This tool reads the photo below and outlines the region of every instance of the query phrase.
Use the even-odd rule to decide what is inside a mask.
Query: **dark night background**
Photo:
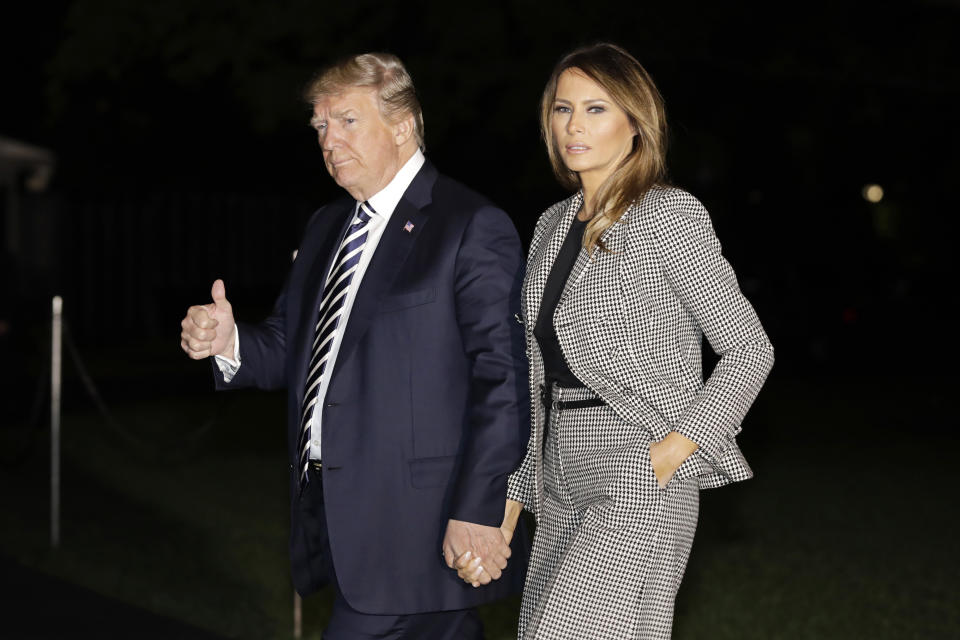
[[[407,63],[425,108],[427,154],[442,170],[484,193],[511,214],[525,243],[541,210],[565,196],[552,178],[537,128],[538,97],[556,59],[577,45],[608,39],[629,49],[651,71],[668,105],[671,180],[706,203],[725,251],[778,350],[775,368],[743,430],[743,449],[759,473],[751,483],[705,494],[700,532],[678,605],[676,637],[955,637],[960,631],[955,555],[946,551],[955,534],[955,340],[949,326],[955,296],[960,78],[960,1],[792,3],[379,3],[76,0],[7,5],[0,13],[0,137],[48,150],[55,158],[51,179],[41,181],[36,164],[0,159],[0,473],[1,585],[22,593],[0,605],[14,637],[47,637],[30,612],[57,602],[75,631],[107,619],[157,615],[228,637],[288,637],[290,587],[285,575],[282,397],[243,393],[214,399],[207,366],[187,361],[178,348],[179,321],[188,305],[208,302],[210,282],[221,276],[239,318],[253,321],[268,311],[309,214],[339,192],[326,173],[300,92],[315,70],[339,55],[371,50],[393,51]],[[60,551],[47,550],[47,365],[50,296],[63,295],[70,343],[77,351],[65,363],[64,542]],[[178,561],[205,576],[193,536],[227,526],[258,532],[263,517],[274,528],[241,548],[252,553],[269,544],[275,588],[267,597],[235,577],[250,557],[216,566],[232,584],[189,591]],[[208,511],[194,527],[182,491],[162,498],[169,477],[232,486],[222,475],[194,478],[221,455],[262,471],[280,489],[262,498]],[[861,193],[867,184],[881,184],[885,197],[872,204]],[[144,565],[142,582],[114,567]],[[305,635],[317,637],[318,621],[305,616]],[[181,628],[149,637],[194,637]]]

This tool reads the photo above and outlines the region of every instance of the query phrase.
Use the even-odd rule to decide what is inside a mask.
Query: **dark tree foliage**
[[[425,108],[428,154],[446,171],[490,196],[512,214],[526,239],[539,212],[563,195],[552,179],[538,132],[537,105],[543,84],[556,58],[576,45],[607,39],[627,47],[650,69],[666,98],[671,129],[671,178],[708,204],[726,251],[778,343],[784,368],[875,357],[893,333],[922,327],[941,304],[937,295],[956,263],[951,245],[958,229],[949,188],[958,172],[956,113],[960,112],[960,52],[953,42],[960,20],[957,2],[803,3],[783,6],[766,3],[454,2],[287,2],[210,0],[133,3],[117,0],[78,0],[19,8],[21,15],[5,25],[4,65],[11,100],[0,106],[0,133],[44,144],[58,152],[57,188],[73,194],[210,193],[293,197],[314,207],[338,192],[323,167],[300,92],[313,73],[335,57],[362,50],[390,50],[401,56],[411,69]],[[866,183],[882,184],[886,195],[880,204],[865,203],[860,191]],[[300,224],[310,208],[290,214]]]

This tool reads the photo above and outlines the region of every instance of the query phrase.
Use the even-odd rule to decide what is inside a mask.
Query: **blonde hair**
[[[566,188],[577,191],[581,186],[579,177],[564,164],[552,132],[551,124],[559,77],[566,70],[575,69],[601,86],[625,113],[632,127],[636,131],[631,152],[604,182],[597,192],[594,215],[584,231],[583,245],[590,253],[596,247],[606,250],[600,238],[607,229],[617,222],[630,205],[641,198],[651,187],[666,180],[667,125],[663,100],[651,77],[638,61],[625,50],[613,44],[601,43],[578,49],[564,56],[555,67],[544,90],[541,102],[541,131],[552,167],[559,182]]]
[[[343,59],[322,70],[308,86],[305,92],[305,99],[311,104],[315,104],[323,97],[339,94],[348,89],[358,87],[371,88],[377,92],[380,113],[387,122],[393,123],[410,114],[414,119],[414,134],[421,151],[425,151],[424,126],[422,110],[410,75],[398,57],[388,53],[365,53]]]

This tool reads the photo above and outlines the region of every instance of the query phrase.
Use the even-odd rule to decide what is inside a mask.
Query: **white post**
[[[294,590],[293,615],[293,638],[296,640],[300,640],[302,637],[302,597]],[[298,254],[298,250],[292,250],[291,260],[295,261]]]
[[[294,624],[293,629],[293,638],[299,640],[302,636],[302,600],[299,594],[295,590],[294,595],[293,620]]]
[[[50,481],[51,491],[51,499],[50,503],[51,513],[51,545],[54,549],[59,547],[60,537],[60,437],[61,391],[62,342],[62,299],[59,295],[52,298],[51,378],[51,477]]]

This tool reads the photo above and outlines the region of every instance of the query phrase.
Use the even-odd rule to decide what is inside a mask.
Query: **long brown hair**
[[[625,113],[636,133],[632,151],[604,182],[597,193],[594,215],[584,231],[583,245],[590,253],[597,245],[606,250],[600,239],[605,230],[617,222],[630,205],[641,198],[647,190],[666,179],[667,124],[663,100],[651,77],[639,62],[624,49],[610,43],[601,43],[577,49],[564,56],[555,67],[544,90],[541,102],[541,131],[555,175],[564,188],[577,191],[581,186],[578,175],[566,167],[553,137],[551,123],[559,76],[567,69],[576,69],[601,86]]]

